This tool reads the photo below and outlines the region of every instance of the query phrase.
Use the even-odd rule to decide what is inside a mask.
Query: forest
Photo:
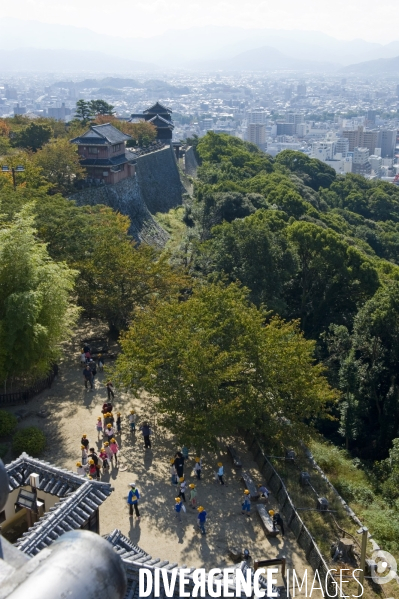
[[[0,172],[0,340],[0,381],[5,390],[44,375],[62,353],[62,346],[81,317],[102,319],[119,339],[122,350],[112,373],[115,383],[135,394],[145,391],[158,398],[160,421],[182,442],[200,449],[215,446],[217,439],[246,429],[255,431],[272,447],[286,448],[317,439],[328,439],[364,471],[368,486],[388,505],[396,522],[399,505],[399,383],[397,366],[399,353],[399,186],[354,175],[339,176],[325,164],[295,151],[282,151],[275,159],[237,138],[209,132],[204,138],[187,140],[193,145],[200,167],[182,208],[157,217],[170,233],[170,242],[163,251],[136,242],[128,235],[129,219],[105,206],[78,206],[67,198],[77,178],[83,176],[75,148],[67,142],[84,125],[74,122],[67,131],[54,121],[29,122],[22,117],[0,121],[0,165],[25,169],[15,173],[15,185],[10,171]],[[95,116],[99,123],[110,117],[100,113]]]

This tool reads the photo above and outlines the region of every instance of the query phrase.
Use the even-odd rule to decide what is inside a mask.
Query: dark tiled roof
[[[108,167],[117,166],[128,163],[135,164],[135,157],[131,152],[126,152],[126,153],[119,155],[109,159],[85,158],[79,161],[82,166],[101,166]]]
[[[158,128],[165,128],[174,129],[174,125],[169,121],[157,114],[152,118],[148,121],[154,125]]]
[[[177,569],[178,571],[186,566],[179,567],[177,563],[170,563],[166,560],[162,561],[158,558],[154,559],[123,535],[120,530],[116,529],[105,537],[113,546],[124,562],[126,571],[128,584],[125,599],[139,599],[139,569],[143,567],[151,569],[160,568],[168,572]],[[192,581],[186,586],[186,591],[193,590],[194,582],[191,577],[194,568],[190,568],[190,573],[184,575]],[[177,577],[177,583],[175,587],[174,599],[179,599],[179,587],[178,583],[179,577]],[[260,579],[260,586],[266,590],[267,586],[267,580],[261,576]],[[244,573],[248,568],[247,562],[242,562],[239,567]],[[160,596],[165,598],[165,590],[163,587],[161,578],[160,589]],[[222,574],[214,578],[222,578]],[[231,587],[235,591],[235,584]],[[278,590],[273,586],[273,591]],[[245,597],[244,593],[242,593],[241,597]],[[234,597],[239,597],[235,593]],[[209,599],[208,594],[205,599]]]
[[[121,143],[131,139],[131,136],[123,133],[111,124],[107,123],[102,125],[92,125],[89,130],[80,136],[71,140],[71,143],[84,144],[112,144]]]
[[[153,106],[143,111],[143,114],[152,114],[167,113],[172,114],[172,110],[168,108],[163,106],[160,102],[156,102]]]
[[[110,484],[95,481],[29,456],[23,453],[19,458],[6,466],[10,486],[10,490],[29,484],[29,475],[33,473],[39,474],[39,490],[58,496],[61,500],[40,518],[15,544],[21,551],[31,556],[35,555],[42,549],[48,546],[61,535],[68,531],[78,529],[105,500],[111,494],[112,488]]]

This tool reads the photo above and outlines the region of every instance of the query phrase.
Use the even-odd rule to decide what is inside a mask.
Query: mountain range
[[[328,70],[379,59],[389,59],[399,56],[399,40],[384,45],[359,39],[349,41],[336,39],[326,34],[315,31],[256,29],[211,26],[169,30],[162,34],[147,38],[126,38],[102,34],[85,28],[6,17],[0,19],[0,72],[9,70],[24,71],[92,72],[132,73],[139,71],[153,72],[170,69],[201,69],[205,68],[233,70],[244,69],[266,70],[273,69],[306,70]]]
[[[395,56],[397,57],[384,59],[384,58],[363,62],[347,66],[341,69],[342,72],[368,76],[377,75],[393,75],[399,76],[399,56]]]

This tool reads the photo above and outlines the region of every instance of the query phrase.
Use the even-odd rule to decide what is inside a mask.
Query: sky
[[[181,29],[205,25],[234,26],[249,28],[292,29],[321,31],[339,39],[354,39],[359,38],[372,42],[386,43],[399,39],[396,17],[398,12],[397,3],[392,0],[337,0],[288,0],[281,1],[273,0],[121,0],[114,2],[108,0],[18,0],[17,4],[6,0],[0,0],[1,16],[36,20],[48,23],[56,23],[90,28],[96,32],[125,37],[147,37],[159,34],[174,28]]]

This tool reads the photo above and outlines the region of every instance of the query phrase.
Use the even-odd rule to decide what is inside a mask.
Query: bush
[[[17,419],[14,414],[10,413],[5,410],[0,410],[0,437],[4,437],[12,434],[16,428],[17,424]]]
[[[43,451],[46,445],[46,438],[42,431],[36,427],[32,426],[33,427],[28,427],[18,431],[13,438],[13,452],[18,455],[24,452],[33,457],[40,455]]]

